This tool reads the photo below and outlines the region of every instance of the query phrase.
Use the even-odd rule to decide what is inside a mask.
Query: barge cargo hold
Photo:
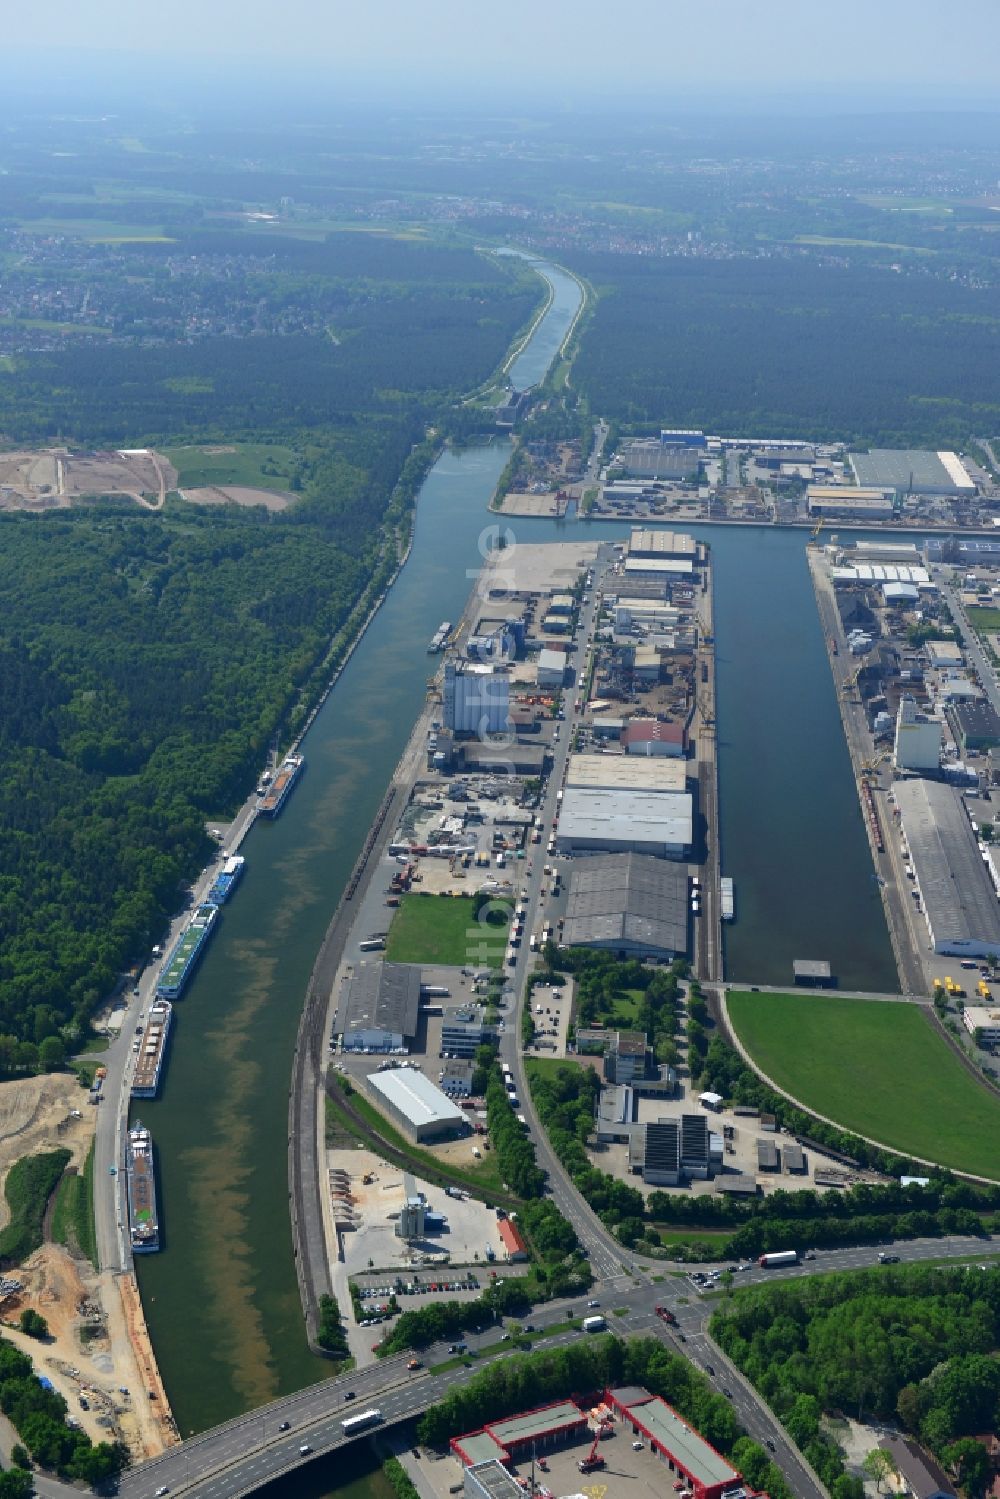
[[[284,759],[258,805],[258,811],[261,815],[273,818],[278,815],[288,795],[299,776],[305,763],[303,756],[289,755]]]
[[[192,973],[207,942],[219,913],[219,906],[205,903],[197,907],[189,923],[175,945],[162,969],[156,988],[157,997],[175,999],[179,997]]]
[[[172,1021],[173,1007],[167,999],[156,999],[152,1005],[141,1038],[137,1043],[138,1053],[131,1089],[131,1097],[153,1099],[157,1095]]]
[[[734,888],[733,879],[723,876],[720,880],[720,892],[721,916],[723,921],[733,921],[735,912],[734,901]]]
[[[443,621],[435,633],[428,647],[428,654],[438,653],[444,649],[452,628],[451,621]]]
[[[246,859],[240,854],[227,859],[223,867],[213,884],[206,897],[206,902],[220,907],[227,900],[244,872]]]
[[[133,1253],[150,1253],[160,1250],[160,1241],[152,1140],[148,1130],[137,1120],[128,1133],[126,1164],[130,1240]]]

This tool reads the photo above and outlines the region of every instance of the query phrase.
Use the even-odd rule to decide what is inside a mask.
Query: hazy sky
[[[507,81],[516,96],[545,84],[550,93],[566,99],[586,89],[647,97],[789,94],[818,87],[824,95],[885,94],[928,104],[953,103],[965,94],[979,103],[1000,100],[994,74],[1000,39],[1000,0],[684,0],[348,0],[86,0],[32,0],[4,7],[4,50],[97,48],[103,69],[113,53],[131,52],[186,59],[195,69],[251,61],[285,73],[290,65],[359,83],[413,84],[416,72],[466,91],[480,80],[494,87]],[[169,94],[169,79],[154,81]]]

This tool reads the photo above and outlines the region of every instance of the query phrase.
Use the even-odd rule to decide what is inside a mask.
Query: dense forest
[[[899,1423],[933,1449],[957,1475],[970,1495],[981,1493],[988,1466],[985,1450],[966,1440],[978,1433],[996,1431],[1000,1418],[1000,1270],[966,1266],[945,1268],[909,1266],[796,1280],[739,1293],[713,1315],[711,1333],[767,1400],[837,1499],[849,1499],[857,1483],[845,1476],[840,1451],[821,1419],[826,1412]]]
[[[436,449],[426,427],[446,427],[455,396],[491,372],[541,296],[462,251],[455,283],[440,279],[451,262],[421,246],[384,251],[384,270],[401,277],[407,254],[421,267],[413,284],[367,282],[339,337],[249,339],[69,350],[18,362],[14,375],[0,375],[7,435],[45,438],[58,428],[80,444],[134,442],[158,432],[181,443],[211,433],[281,442],[296,454],[292,484],[302,498],[282,514],[226,507],[201,510],[174,498],[156,515],[117,502],[36,516],[0,516],[0,888],[0,1070],[33,1067],[46,1040],[78,1041],[90,1013],[124,969],[147,954],[210,849],[205,822],[234,808],[251,787],[273,737],[293,730],[329,668],[329,651],[359,602],[383,587],[401,548],[415,491]]]
[[[573,254],[563,259],[602,292],[572,375],[594,411],[636,426],[696,426],[721,434],[855,440],[891,446],[962,447],[970,434],[995,429],[1000,410],[1000,380],[994,355],[999,321],[992,292],[858,264],[828,265],[804,259],[734,257],[726,260]]]

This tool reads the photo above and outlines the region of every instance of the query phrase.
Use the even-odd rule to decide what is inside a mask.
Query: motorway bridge
[[[190,1439],[123,1475],[120,1491],[124,1499],[153,1499],[162,1488],[188,1499],[236,1499],[359,1438],[345,1436],[341,1423],[347,1415],[378,1405],[386,1427],[412,1420],[470,1376],[465,1365],[435,1373],[406,1370],[407,1354],[323,1382]],[[713,1300],[688,1279],[673,1276],[654,1286],[638,1267],[628,1289],[614,1285],[615,1314],[608,1316],[610,1330],[622,1336],[655,1335],[706,1372],[711,1365],[715,1385],[731,1399],[739,1421],[757,1441],[773,1444],[775,1459],[799,1499],[824,1499],[824,1489],[763,1402],[706,1333]],[[831,1271],[874,1267],[878,1252],[867,1247],[818,1252],[815,1259],[781,1271],[763,1271],[755,1266],[737,1275],[737,1284],[746,1285]],[[894,1246],[903,1262],[936,1259],[979,1260],[998,1251],[974,1238],[911,1240]],[[532,1314],[539,1347],[555,1348],[579,1337],[578,1329],[565,1330],[568,1311],[584,1311],[579,1297],[575,1302],[554,1303]],[[498,1348],[496,1327],[466,1338],[472,1350]],[[449,1361],[449,1348],[439,1344],[421,1354],[426,1367]],[[657,1300],[673,1309],[678,1325],[669,1328],[654,1312]],[[548,1339],[543,1335],[547,1325],[561,1328]]]

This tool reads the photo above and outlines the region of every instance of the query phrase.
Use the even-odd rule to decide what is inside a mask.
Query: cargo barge
[[[130,1240],[133,1253],[151,1253],[160,1250],[160,1241],[152,1140],[149,1131],[137,1120],[128,1132],[126,1163]]]
[[[162,969],[156,988],[157,997],[175,999],[179,997],[192,973],[210,936],[219,913],[219,906],[205,903],[197,907],[190,921],[172,950]]]
[[[216,878],[206,897],[206,902],[219,907],[226,902],[244,872],[245,858],[241,854],[228,858],[219,874]]]
[[[135,1098],[153,1098],[157,1095],[172,1022],[173,1008],[167,999],[156,999],[151,1007],[144,1030],[134,1043],[137,1059],[131,1089],[131,1096]]]
[[[734,901],[734,884],[732,878],[722,876],[720,885],[721,918],[725,921],[733,921],[735,912]]]
[[[444,621],[440,625],[432,638],[428,647],[428,654],[434,654],[443,650],[453,627],[450,621]]]
[[[304,767],[304,756],[290,755],[284,759],[258,803],[258,811],[261,815],[273,818],[278,815],[288,795]]]

